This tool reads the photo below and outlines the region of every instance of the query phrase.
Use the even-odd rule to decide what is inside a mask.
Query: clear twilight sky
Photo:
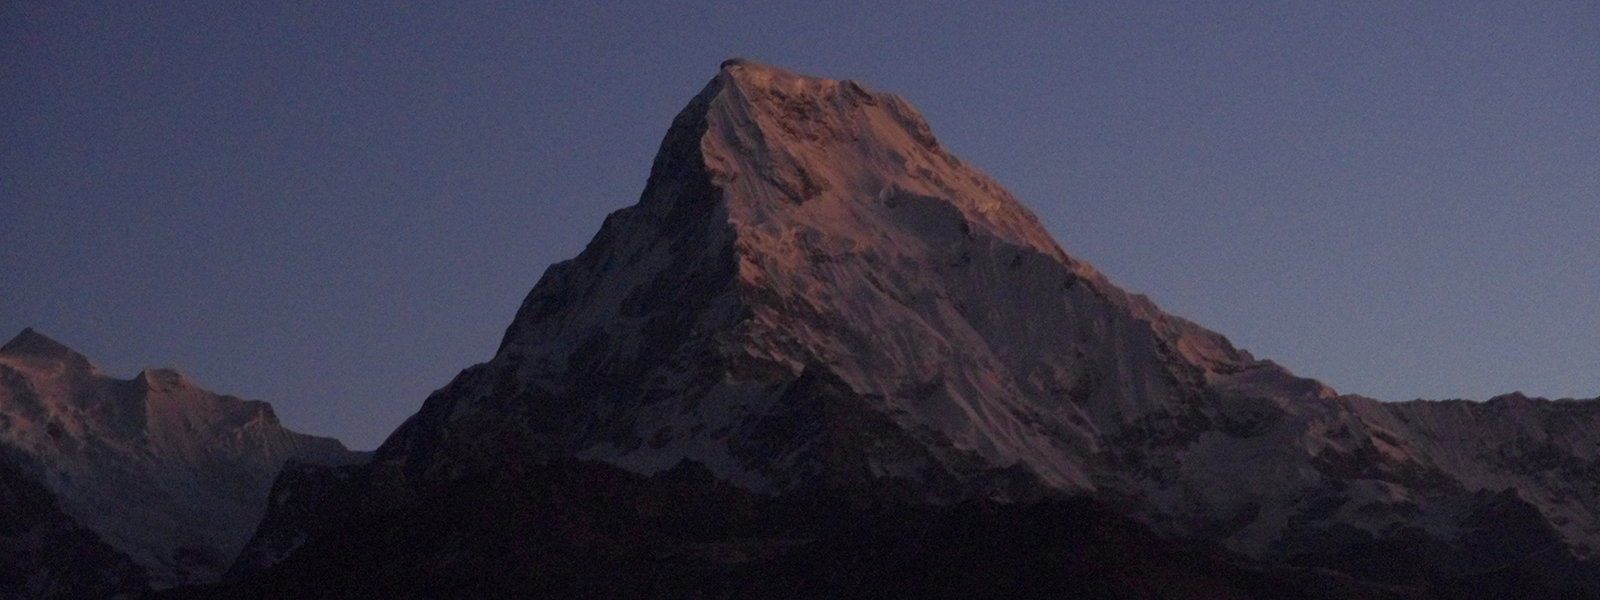
[[[734,55],[901,94],[923,112],[946,148],[995,177],[1038,214],[1070,254],[1090,261],[1117,283],[1336,390],[1388,400],[1488,397],[1517,390],[1547,397],[1600,397],[1600,5],[1591,0],[1503,2],[956,2],[864,8],[857,2],[426,2],[9,0],[0,4],[0,342],[29,325],[83,352],[123,379],[148,366],[177,367],[206,389],[272,402],[286,425],[370,450],[461,368],[489,359],[521,300],[549,264],[577,254],[609,212],[636,202],[670,118]]]

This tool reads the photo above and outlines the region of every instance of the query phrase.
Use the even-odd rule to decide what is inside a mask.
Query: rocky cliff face
[[[671,124],[639,203],[610,215],[583,254],[550,268],[522,304],[493,360],[470,368],[427,400],[362,469],[296,474],[302,485],[281,480],[275,503],[314,517],[274,519],[258,539],[242,572],[270,578],[309,573],[336,548],[372,547],[343,522],[449,518],[431,507],[468,482],[527,485],[529,464],[605,464],[651,478],[694,464],[741,490],[770,498],[889,497],[902,506],[1030,503],[1061,496],[1092,497],[1169,539],[1197,540],[1266,568],[1339,575],[1379,597],[1487,593],[1496,587],[1600,594],[1590,555],[1597,542],[1596,403],[1503,397],[1490,402],[1382,403],[1337,392],[1231,346],[1227,340],[1115,287],[1091,267],[1066,255],[1030,213],[993,181],[943,151],[918,113],[896,95],[731,60]],[[416,545],[407,565],[455,564],[488,551],[454,529],[457,541]]]
[[[347,450],[338,441],[295,433],[282,427],[268,404],[214,394],[199,388],[172,370],[148,370],[125,382],[101,373],[86,357],[35,331],[25,330],[0,349],[0,449],[16,474],[49,491],[51,505],[74,524],[147,571],[143,577],[156,588],[216,580],[251,536],[265,509],[268,489],[284,462],[291,460],[343,465],[364,458]]]

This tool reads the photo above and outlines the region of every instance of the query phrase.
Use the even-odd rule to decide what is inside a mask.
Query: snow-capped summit
[[[764,491],[887,477],[928,484],[933,496],[955,496],[996,469],[1030,473],[1050,489],[1087,490],[1097,487],[1089,464],[1104,437],[1141,420],[1171,418],[1171,400],[1202,384],[1208,373],[1238,370],[1253,361],[1221,338],[1124,293],[1058,247],[1035,217],[999,185],[943,150],[918,112],[897,95],[872,92],[859,83],[806,77],[746,60],[730,61],[673,121],[638,205],[612,214],[583,255],[550,268],[519,310],[496,357],[441,394],[379,452],[387,458],[401,454],[418,438],[518,424],[528,440],[554,452],[604,460],[648,474],[688,459],[705,463],[721,476]]]
[[[31,328],[25,328],[0,349],[0,353],[46,360],[59,360],[67,367],[88,372],[96,369],[88,359],[65,345]]]
[[[326,514],[451,522],[447,514],[414,512],[470,481],[518,482],[541,460],[598,462],[667,479],[697,464],[736,487],[781,499],[885,485],[926,506],[962,500],[1013,502],[1064,495],[1093,496],[1165,535],[1217,544],[1267,564],[1336,571],[1366,582],[1444,586],[1491,576],[1600,590],[1589,555],[1600,542],[1600,403],[1532,401],[1382,403],[1348,395],[1233,347],[1224,337],[1157,308],[1064,252],[1033,215],[1000,186],[941,148],[924,119],[898,96],[735,58],[676,116],[663,141],[638,204],[611,214],[581,255],[550,267],[521,305],[492,361],[465,370],[392,435],[358,476],[295,475],[315,484],[298,497],[330,497]],[[265,540],[333,539],[320,552],[368,539],[322,516],[318,535],[286,515]],[[417,564],[456,564],[471,550],[445,544]],[[476,512],[446,527],[485,527]],[[289,481],[281,497],[308,515]]]

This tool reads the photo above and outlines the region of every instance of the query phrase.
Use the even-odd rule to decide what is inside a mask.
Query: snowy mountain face
[[[83,527],[64,513],[52,492],[20,470],[9,458],[0,458],[0,597],[9,600],[44,598],[111,598],[123,594],[131,596],[149,588],[146,573],[126,556],[105,544],[97,534]]]
[[[1429,590],[1494,590],[1493,585],[1600,593],[1591,554],[1600,542],[1600,402],[1501,397],[1489,402],[1380,402],[1335,391],[1233,347],[1224,337],[1160,310],[1065,253],[1027,210],[994,182],[941,149],[920,115],[898,96],[735,59],[673,120],[638,204],[611,214],[579,257],[551,266],[524,301],[492,361],[466,369],[389,438],[368,467],[303,472],[281,482],[273,501],[303,517],[275,513],[252,546],[250,572],[263,573],[303,544],[328,558],[335,548],[383,547],[340,522],[449,522],[455,496],[469,482],[493,481],[495,491],[526,485],[536,464],[600,463],[657,479],[694,465],[733,487],[768,498],[812,498],[890,487],[909,505],[940,506],[973,502],[1021,505],[1064,496],[1093,498],[1167,537],[1212,543],[1263,565],[1338,576],[1385,591],[1371,597],[1429,597]],[[455,565],[474,551],[461,536],[420,550],[419,565]],[[305,558],[282,573],[312,573],[318,559]]]
[[[994,182],[940,149],[919,115],[898,96],[872,93],[856,83],[798,77],[767,66],[729,64],[672,124],[639,205],[612,214],[582,256],[552,267],[526,300],[493,361],[467,375],[379,451],[386,459],[403,453],[414,437],[510,426],[553,452],[603,460],[648,474],[690,458],[741,484],[769,492],[887,476],[929,485],[935,496],[958,495],[978,474],[1013,465],[1056,490],[1094,490],[1092,458],[1105,436],[1177,419],[1187,410],[1167,402],[1202,384],[1208,371],[1240,369],[1251,361],[1220,338],[1111,287],[1095,270],[1066,256],[1029,212]]]
[[[287,460],[343,465],[363,458],[335,440],[302,435],[281,427],[269,404],[216,395],[198,388],[173,370],[146,370],[130,381],[117,380],[100,372],[86,357],[33,330],[25,330],[0,349],[0,453],[11,471],[48,491],[50,508],[144,569],[150,584],[157,588],[217,580],[253,532],[266,507],[267,492],[279,469]]]

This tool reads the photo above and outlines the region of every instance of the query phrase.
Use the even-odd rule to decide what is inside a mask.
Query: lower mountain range
[[[30,328],[0,348],[0,551],[0,598],[88,598],[218,580],[248,540],[266,510],[266,494],[287,460],[324,465],[350,464],[366,460],[367,454],[348,451],[339,441],[295,433],[281,426],[269,405],[204,391],[173,370],[148,370],[127,381],[105,375],[84,356]]]
[[[1090,265],[1070,257],[1005,189],[945,151],[917,112],[897,95],[732,59],[671,123],[638,204],[611,214],[580,256],[549,267],[515,315],[495,355],[439,389],[369,457],[281,428],[265,405],[202,392],[171,371],[149,371],[128,382],[102,376],[83,357],[29,330],[0,350],[0,436],[5,452],[0,554],[16,558],[0,576],[6,598],[94,597],[146,593],[163,598],[886,598],[1600,598],[1600,400],[1491,399],[1384,403],[1338,392],[1235,347],[1225,338],[1116,287]]]

